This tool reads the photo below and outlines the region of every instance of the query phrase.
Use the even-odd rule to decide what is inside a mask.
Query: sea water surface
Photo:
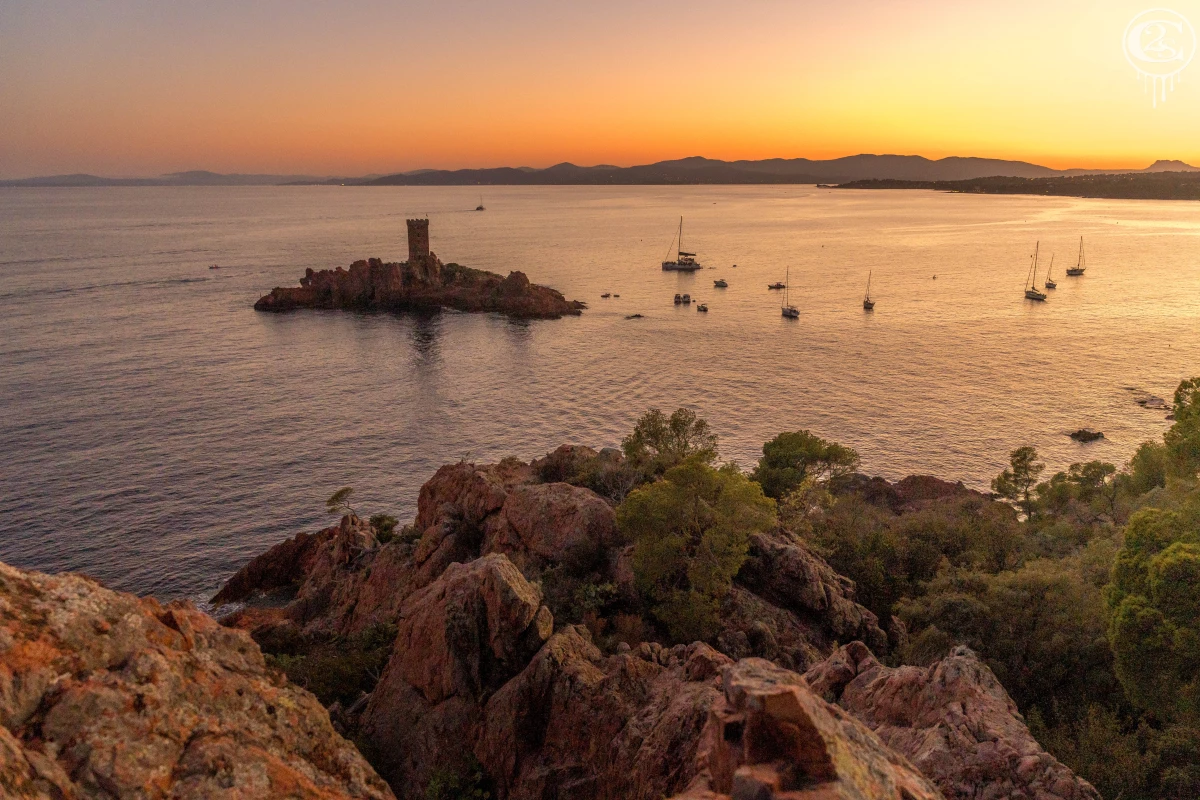
[[[1137,406],[1141,392],[1167,398],[1180,379],[1200,372],[1200,204],[844,190],[788,187],[501,187],[485,189],[483,213],[476,188],[337,187],[2,189],[0,198],[0,560],[27,568],[83,571],[118,589],[204,600],[242,563],[285,537],[329,523],[322,501],[339,486],[352,485],[359,508],[411,518],[420,485],[446,461],[536,457],[565,442],[615,446],[645,409],[691,406],[720,434],[722,456],[750,466],[763,442],[782,430],[805,428],[858,449],[866,472],[893,478],[924,472],[984,488],[1016,446],[1035,444],[1051,471],[1094,457],[1122,464],[1141,442],[1162,435],[1165,412]],[[492,315],[365,315],[335,312],[255,313],[253,301],[275,285],[294,285],[305,269],[344,266],[362,257],[405,258],[405,218],[428,214],[434,251],[443,259],[498,272],[517,269],[590,305],[582,317],[521,323]],[[1044,266],[1053,254],[1058,287],[1043,305],[1022,299],[1030,255],[1039,240]],[[682,214],[685,246],[710,268],[689,276],[660,271]],[[788,270],[799,321],[780,317],[781,293],[766,290]],[[1102,442],[1080,446],[1065,435],[1084,425],[1106,433]],[[1083,278],[1066,278],[1083,235],[1089,266]],[[708,303],[709,314],[671,304],[678,291]],[[869,271],[877,307],[865,314],[860,304]]]

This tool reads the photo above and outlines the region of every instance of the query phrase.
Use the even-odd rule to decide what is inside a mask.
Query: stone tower
[[[406,220],[408,231],[408,273],[413,279],[426,284],[440,284],[442,264],[430,250],[429,241],[429,222],[427,218]]]
[[[429,236],[429,221],[426,217],[421,219],[407,219],[409,263],[414,266],[424,261],[430,255]]]

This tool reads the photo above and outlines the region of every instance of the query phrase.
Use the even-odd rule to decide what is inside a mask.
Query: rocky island
[[[506,277],[452,263],[443,264],[429,248],[429,219],[408,219],[408,257],[406,262],[394,263],[375,258],[355,262],[347,269],[307,270],[298,287],[278,287],[258,300],[254,307],[257,311],[284,312],[302,308],[368,311],[415,311],[448,308],[466,312],[494,312],[516,318],[537,319],[556,319],[566,315],[578,315],[586,306],[580,301],[567,301],[561,293],[548,287],[532,284],[523,272],[513,271]]]

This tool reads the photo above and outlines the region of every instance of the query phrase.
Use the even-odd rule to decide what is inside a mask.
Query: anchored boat
[[[678,244],[676,258],[674,261],[663,260],[662,265],[662,271],[674,271],[693,272],[704,268],[695,261],[695,253],[686,252],[682,250],[682,226],[683,218],[681,216],[677,238]]]
[[[1076,267],[1067,269],[1066,274],[1069,276],[1082,276],[1086,268],[1086,259],[1084,250],[1083,237],[1081,236],[1078,258]]]
[[[783,306],[781,308],[782,317],[794,319],[800,316],[798,309],[789,303],[789,296],[787,287],[790,282],[790,267],[786,274],[784,286],[785,292],[785,298]]]
[[[1036,287],[1037,270],[1038,252],[1040,248],[1040,241],[1035,249],[1031,267],[1031,277],[1027,277],[1027,286],[1025,290],[1025,298],[1036,301],[1045,301],[1048,296],[1043,292],[1039,291]]]
[[[868,281],[865,294],[863,301],[863,310],[872,311],[875,305],[875,301],[871,299],[870,295],[871,275],[871,271],[869,271]]]

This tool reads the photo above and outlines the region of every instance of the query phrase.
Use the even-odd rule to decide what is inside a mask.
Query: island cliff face
[[[550,319],[579,314],[586,306],[578,301],[568,301],[556,290],[531,283],[523,272],[513,271],[507,277],[454,264],[444,264],[429,250],[428,219],[408,220],[409,261],[398,263],[385,263],[378,258],[354,262],[349,269],[307,270],[298,287],[277,287],[255,303],[255,310],[282,312],[303,308],[378,311],[433,310],[447,308],[468,312],[494,312],[517,318],[539,318]]]
[[[1097,800],[1096,791],[1038,746],[995,675],[969,651],[959,650],[928,668],[886,668],[876,660],[905,640],[903,626],[893,619],[883,623],[854,600],[854,585],[783,529],[757,535],[721,611],[722,629],[709,644],[614,643],[587,624],[564,624],[552,609],[562,570],[586,568],[594,585],[611,585],[617,594],[634,591],[629,548],[619,537],[612,505],[589,488],[560,480],[583,466],[600,469],[620,460],[620,453],[565,446],[534,463],[447,464],[421,489],[415,524],[383,543],[368,523],[350,514],[319,534],[301,534],[253,560],[228,582],[213,602],[248,603],[223,621],[249,631],[265,648],[297,652],[325,641],[341,647],[365,630],[392,629],[395,641],[375,684],[352,702],[330,704],[334,725],[359,742],[400,799],[421,800],[440,774],[481,775],[497,800],[661,800],[809,798]],[[878,479],[864,484],[881,502],[907,508],[967,490],[930,479],[913,479],[893,485]]]

